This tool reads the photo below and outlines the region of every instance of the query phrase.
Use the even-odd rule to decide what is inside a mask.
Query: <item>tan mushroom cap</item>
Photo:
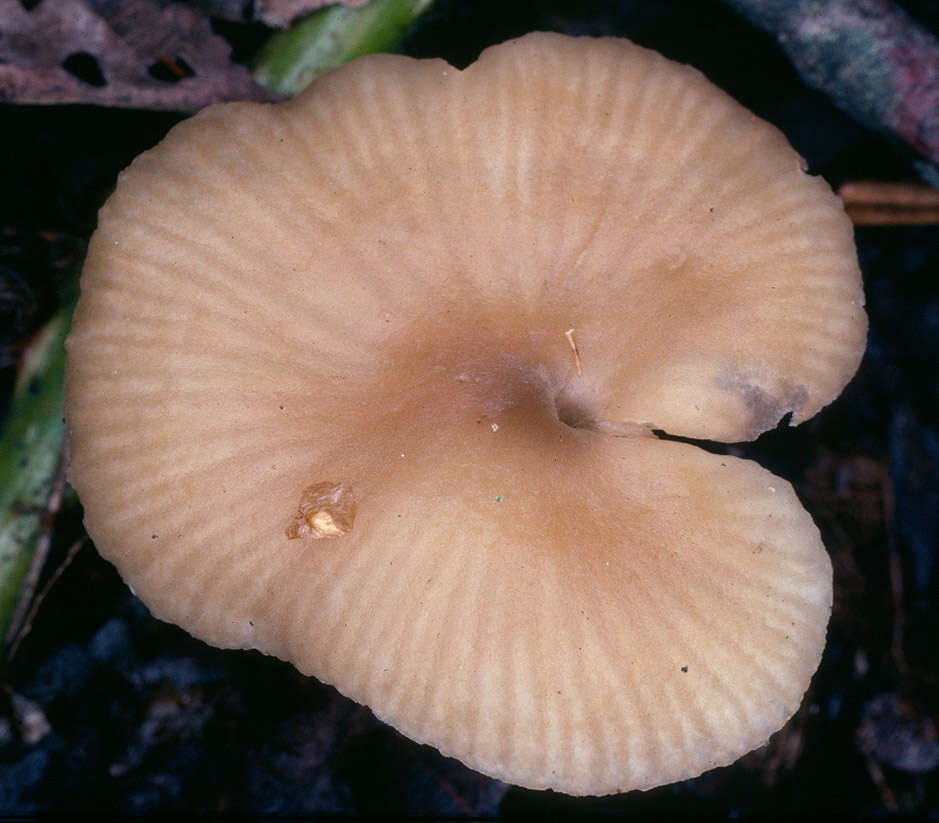
[[[726,764],[765,741],[797,708],[822,652],[831,601],[831,567],[817,530],[788,485],[755,464],[650,436],[650,427],[685,436],[735,440],[753,437],[791,411],[796,422],[812,415],[837,395],[858,366],[867,327],[850,223],[825,182],[807,175],[785,139],[691,70],[629,43],[536,34],[489,49],[468,70],[395,56],[367,57],[328,75],[291,103],[214,106],[181,125],[123,174],[91,244],[69,346],[66,407],[72,447],[71,478],[83,501],[89,534],[153,612],[217,646],[259,648],[333,684],[409,736],[512,783],[586,795],[652,787]]]

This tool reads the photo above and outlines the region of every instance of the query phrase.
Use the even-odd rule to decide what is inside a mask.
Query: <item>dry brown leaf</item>
[[[235,21],[245,22],[252,20],[260,22],[272,27],[285,28],[293,21],[328,5],[342,5],[352,9],[366,5],[370,0],[257,0],[252,4],[248,4],[243,0],[189,0],[189,4],[203,9],[211,14]]]
[[[18,0],[0,0],[0,102],[35,103],[81,103],[163,110],[194,111],[214,102],[237,99],[273,99],[273,94],[256,85],[245,67],[231,62],[228,42],[213,32],[207,17],[181,4],[135,0],[44,0],[28,12]]]
[[[259,0],[255,3],[254,18],[274,27],[284,28],[297,18],[324,6],[336,4],[336,0]],[[367,4],[368,0],[338,0],[338,4],[353,8],[360,7]]]

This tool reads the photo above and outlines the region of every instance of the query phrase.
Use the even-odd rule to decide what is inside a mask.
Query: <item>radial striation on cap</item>
[[[324,77],[293,102],[215,106],[180,125],[123,173],[90,246],[69,345],[66,393],[73,484],[81,496],[89,535],[153,612],[217,646],[260,649],[332,684],[406,734],[507,782],[582,795],[658,786],[728,763],[765,742],[796,710],[821,657],[831,602],[831,567],[817,530],[789,485],[753,463],[654,438],[650,431],[731,441],[753,438],[788,414],[798,423],[834,399],[857,368],[865,344],[866,318],[850,223],[826,183],[808,175],[782,135],[715,88],[699,73],[627,42],[535,34],[489,49],[464,72],[437,60],[368,56]]]

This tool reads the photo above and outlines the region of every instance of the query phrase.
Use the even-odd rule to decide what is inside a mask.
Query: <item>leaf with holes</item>
[[[162,5],[148,0],[54,0],[24,5],[20,0],[0,0],[0,102],[39,103],[82,103],[164,110],[194,111],[214,102],[235,99],[272,99],[276,96],[254,84],[246,68],[231,62],[229,44],[213,32],[208,18],[185,6],[173,3]]]
[[[285,28],[294,21],[326,6],[338,5],[350,8],[357,8],[367,4],[371,0],[256,0],[252,3],[246,3],[242,0],[198,0],[198,5],[213,15],[239,22],[256,21],[275,28]]]

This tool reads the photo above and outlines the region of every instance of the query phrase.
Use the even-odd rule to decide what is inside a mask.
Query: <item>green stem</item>
[[[0,436],[0,638],[4,637],[19,596],[22,581],[30,565],[36,544],[43,527],[43,513],[48,501],[52,482],[60,459],[65,430],[63,419],[63,387],[65,360],[64,340],[67,334],[72,310],[70,306],[53,317],[34,338],[22,358],[15,386],[6,430]]]
[[[365,6],[353,9],[342,6],[332,6],[317,12],[283,32],[273,35],[258,54],[253,73],[257,83],[287,96],[295,96],[318,76],[351,60],[366,54],[392,50],[398,45],[416,18],[429,8],[434,0],[373,0]]]

